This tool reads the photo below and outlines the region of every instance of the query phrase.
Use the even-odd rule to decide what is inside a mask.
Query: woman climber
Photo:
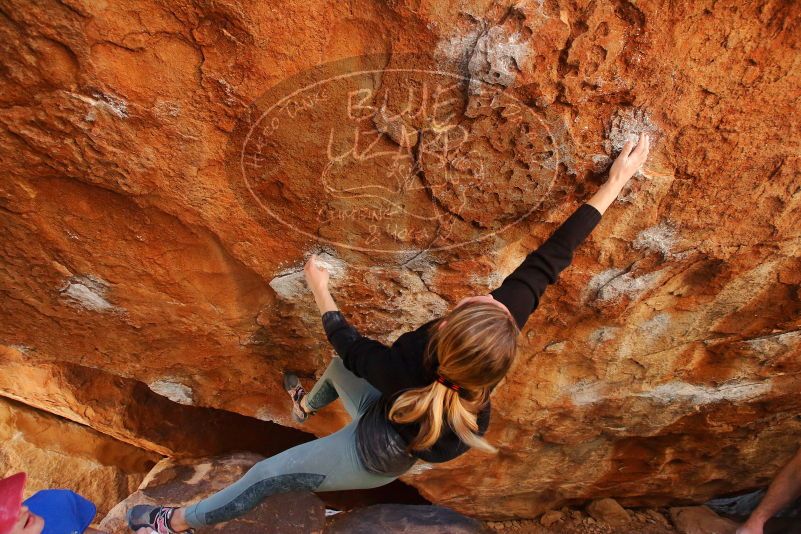
[[[339,397],[353,421],[333,434],[297,446],[255,464],[241,479],[207,498],[186,507],[136,505],[128,511],[128,523],[133,531],[147,526],[160,534],[191,532],[195,528],[227,521],[246,513],[271,494],[302,490],[315,492],[372,488],[388,484],[410,469],[418,459],[435,464],[452,460],[472,447],[491,453],[497,451],[484,437],[490,418],[490,393],[505,375],[514,360],[517,337],[545,290],[571,262],[575,250],[590,233],[630,178],[646,161],[649,149],[649,137],[641,133],[637,144],[627,141],[610,169],[608,180],[547,239],[488,295],[464,298],[447,314],[402,335],[389,347],[361,335],[340,313],[328,289],[328,272],[315,265],[313,255],[304,268],[305,277],[320,311],[324,329],[337,354],[308,394],[294,374],[284,374],[284,384],[293,401],[293,417],[300,423]]]

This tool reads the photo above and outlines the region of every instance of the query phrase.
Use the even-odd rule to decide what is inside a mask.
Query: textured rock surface
[[[148,472],[162,457],[118,441],[91,429],[11,401],[0,399],[0,479],[23,470],[27,475],[25,498],[42,489],[69,488],[91,500],[97,507],[98,518],[102,518],[110,509],[135,490]]]
[[[490,529],[501,534],[658,534],[671,534],[677,532],[672,524],[661,512],[654,509],[646,509],[628,510],[628,521],[612,525],[604,521],[598,521],[581,510],[562,507],[559,511],[553,510],[545,513],[539,520],[521,520],[489,521],[485,522]],[[548,526],[544,525],[543,521],[548,522]],[[668,509],[664,509],[665,515]]]
[[[337,514],[332,522],[325,530],[326,534],[371,534],[377,532],[392,534],[438,534],[444,532],[451,534],[488,534],[489,530],[479,521],[466,517],[451,510],[440,506],[415,506],[391,504],[382,504],[364,508],[343,514]]]
[[[288,366],[310,380],[323,370],[329,353],[310,297],[297,274],[308,252],[323,250],[337,273],[333,293],[359,329],[385,342],[447,310],[460,297],[489,290],[603,181],[603,172],[628,135],[647,129],[654,137],[650,161],[576,256],[574,263],[527,325],[515,369],[496,393],[489,437],[502,451],[492,462],[476,451],[442,466],[422,465],[402,478],[433,501],[479,517],[531,517],[565,503],[612,496],[625,505],[702,502],[715,494],[761,486],[796,449],[801,407],[801,169],[798,102],[801,5],[791,2],[556,2],[387,3],[358,0],[350,3],[124,2],[10,2],[1,10],[0,179],[0,344],[5,346],[0,394],[38,406],[159,452],[175,450],[180,431],[195,435],[204,421],[171,428],[165,444],[138,424],[151,409],[114,380],[188,406],[211,407],[292,426],[279,372]],[[364,54],[378,55],[380,68],[404,67],[405,50],[425,54],[413,68],[453,70],[470,82],[455,87],[451,124],[400,112],[412,82],[395,70],[359,80],[364,87],[385,90],[387,108],[330,140],[331,127],[345,123],[356,93],[345,82],[280,108],[292,120],[259,122],[276,98],[268,89],[292,76],[295,89],[312,66]],[[345,421],[339,408],[307,426],[321,436]],[[352,147],[360,129],[386,134],[360,137],[372,150],[404,157],[369,157]],[[370,70],[376,62],[358,58],[336,68]],[[239,153],[255,178],[245,185],[240,174]]]
[[[126,534],[130,532],[127,526],[126,513],[129,508],[138,504],[158,504],[181,505],[189,504],[213,494],[239,478],[262,457],[248,452],[202,459],[176,461],[168,459],[160,461],[147,476],[138,490],[113,508],[100,523],[100,528],[112,534]],[[245,516],[205,530],[233,534],[321,534],[325,523],[325,506],[313,493],[293,492],[272,496],[265,500]]]
[[[627,523],[630,519],[628,512],[613,499],[607,498],[591,502],[587,507],[587,513],[596,520],[604,522],[614,526]]]
[[[736,531],[738,524],[725,518],[720,517],[713,511],[705,506],[698,506],[696,507],[685,507],[671,508],[670,513],[677,530],[683,534],[732,534]]]

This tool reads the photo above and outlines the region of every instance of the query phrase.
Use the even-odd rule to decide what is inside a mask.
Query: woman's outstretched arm
[[[633,141],[627,141],[609,171],[609,178],[587,202],[583,204],[536,250],[528,255],[525,259],[510,275],[505,278],[501,286],[491,292],[491,296],[506,306],[514,318],[519,328],[523,328],[529,317],[538,306],[542,295],[548,285],[555,283],[559,275],[572,261],[574,251],[584,240],[599,222],[602,215],[617,197],[623,187],[646,160],[649,147],[648,135],[642,134],[635,149]]]
[[[408,356],[392,350],[382,343],[362,335],[347,320],[339,310],[328,289],[329,273],[322,267],[316,264],[316,255],[311,255],[304,268],[304,272],[307,283],[313,294],[318,307],[326,336],[338,355],[342,358],[345,367],[359,377],[365,379],[380,391],[388,395],[395,393],[401,386],[410,380],[408,373],[416,366],[405,360]]]

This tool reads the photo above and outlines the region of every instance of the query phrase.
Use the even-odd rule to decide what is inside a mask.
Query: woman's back
[[[389,421],[389,410],[400,394],[410,389],[430,387],[437,379],[436,349],[429,360],[425,356],[432,327],[439,319],[432,320],[413,331],[401,335],[390,347],[360,334],[345,319],[339,310],[324,312],[322,319],[327,337],[343,360],[346,367],[357,376],[365,379],[382,393],[382,397],[359,421],[360,446],[359,453],[367,469],[396,469],[400,472],[418,457],[430,462],[449,461],[470,448],[456,434],[447,422],[443,421],[440,434],[432,445],[411,455],[401,453],[420,433],[421,425],[413,422],[405,424]],[[591,205],[583,204],[555,231],[549,239],[533,252],[491,293],[491,297],[506,308],[519,329],[523,327],[531,313],[538,307],[541,296],[547,285],[555,283],[560,272],[570,264],[575,248],[581,243],[600,220],[601,214]],[[474,434],[480,436],[486,431],[490,416],[489,389],[485,387],[486,401],[475,413],[478,426]],[[465,350],[470,350],[471,345],[481,339],[480,335],[472,338],[471,342],[462,345]],[[460,399],[460,405],[471,404]],[[479,359],[473,359],[478,364],[485,363]]]
[[[469,449],[444,420],[441,434],[435,444],[422,451],[412,451],[413,457],[405,452],[420,430],[420,423],[399,423],[388,420],[389,410],[397,396],[407,390],[430,385],[436,378],[436,370],[426,363],[424,355],[435,319],[412,331],[404,333],[389,347],[382,346],[385,351],[366,362],[366,366],[350,370],[359,376],[359,372],[370,375],[370,364],[377,363],[383,368],[383,379],[374,385],[382,394],[378,400],[361,418],[358,424],[359,452],[362,460],[368,469],[384,474],[405,471],[417,458],[434,463],[444,462],[455,458]],[[327,333],[333,333],[342,328],[348,328],[347,323],[341,313],[337,311],[324,313],[323,320]],[[490,402],[478,413],[479,435],[483,435],[488,428],[490,416]],[[369,345],[376,343],[366,338],[354,342],[356,351],[369,349],[361,345],[365,343]],[[355,362],[344,359],[346,366]],[[373,351],[380,348],[372,345]]]

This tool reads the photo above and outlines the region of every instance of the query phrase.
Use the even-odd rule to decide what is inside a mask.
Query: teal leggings
[[[330,491],[374,488],[390,483],[398,477],[377,475],[364,469],[356,453],[356,426],[360,417],[380,396],[380,392],[363,379],[356,376],[345,368],[341,358],[335,356],[320,379],[308,394],[308,405],[315,410],[322,408],[337,398],[341,399],[352,421],[343,428],[333,434],[297,446],[257,463],[238,481],[203,500],[186,508],[186,519],[190,526],[195,528],[231,520],[246,513],[271,494],[295,491]]]

